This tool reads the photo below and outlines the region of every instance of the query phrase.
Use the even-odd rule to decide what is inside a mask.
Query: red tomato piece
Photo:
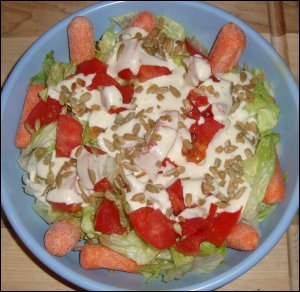
[[[211,103],[206,109],[200,112],[200,115],[205,118],[209,117],[212,118],[213,118],[212,107]]]
[[[81,123],[73,118],[66,115],[60,115],[58,119],[57,131],[56,146],[56,156],[59,157],[70,157],[71,151],[76,147],[80,145],[82,140],[83,127],[82,127]]]
[[[128,109],[124,107],[119,107],[121,108],[110,108],[108,112],[108,113],[113,114],[119,113],[123,111],[125,111]]]
[[[96,58],[93,58],[93,59],[86,61],[83,62],[77,65],[76,70],[76,74],[80,74],[81,73],[85,75],[92,74],[99,72],[107,73],[107,65]]]
[[[204,123],[199,125],[197,122],[192,125],[190,129],[190,133],[195,136],[196,136],[196,140],[202,144],[204,144],[208,145],[213,138],[217,132],[219,130],[224,127],[224,125],[216,121],[211,117],[207,117]]]
[[[116,85],[116,86],[121,93],[122,95],[122,100],[124,104],[129,104],[131,102],[134,92],[134,86],[133,84],[123,85],[125,86]]]
[[[208,100],[207,96],[205,96],[199,95],[192,90],[191,90],[188,95],[187,99],[195,106],[198,107],[208,105]]]
[[[193,148],[185,152],[187,152],[186,154],[183,150],[183,154],[185,154],[187,159],[187,161],[196,163],[197,164],[201,162],[206,156],[206,150],[208,146],[207,144],[201,143],[197,141],[194,141],[192,144]]]
[[[181,179],[177,179],[173,184],[166,189],[167,192],[172,205],[173,213],[173,214],[177,216],[179,214],[184,210],[186,209],[186,207],[184,203],[183,192],[183,188],[181,183]]]
[[[92,149],[96,150],[97,151],[99,155],[102,155],[107,154],[106,152],[98,148],[89,146],[88,145],[84,145],[84,147],[89,153],[93,154],[93,150]]]
[[[47,201],[51,206],[53,211],[57,211],[69,213],[74,213],[78,212],[82,210],[81,204],[75,204],[77,203],[72,204],[60,203],[49,201],[47,199]]]
[[[185,221],[178,223],[181,225],[182,231],[182,235],[191,235],[195,233],[200,230],[204,229],[205,228],[207,224],[207,220],[205,218],[197,217],[195,218],[185,219]]]
[[[131,70],[127,68],[122,70],[118,73],[118,75],[119,77],[126,80],[134,79],[135,77],[135,76],[131,71]]]
[[[166,164],[167,162],[171,164],[175,167],[179,167],[178,166],[175,162],[170,159],[171,158],[166,157],[162,162],[162,166],[165,167],[166,167]]]
[[[94,227],[95,231],[98,231],[108,235],[115,234],[123,234],[126,230],[126,228],[122,226],[120,222],[119,211],[115,204],[111,201],[106,198],[104,198],[97,210],[96,216],[95,218]]]
[[[232,213],[227,212],[223,212],[219,214],[215,217],[214,216],[212,226],[211,228],[207,230],[206,235],[206,240],[212,243],[217,246],[220,246],[226,239],[232,229],[239,219],[241,211],[241,208],[240,210]]]
[[[184,239],[180,241],[176,244],[176,249],[177,251],[189,256],[194,256],[200,253],[200,243],[205,241],[206,240],[205,231],[203,231],[201,230],[194,234],[188,236]]]
[[[105,177],[104,178],[100,180],[100,181],[95,184],[94,189],[95,192],[104,192],[108,190],[109,191],[113,191],[112,185],[111,184],[109,180]]]
[[[208,56],[205,55],[198,50],[199,49],[194,48],[192,44],[191,43],[190,39],[186,37],[185,39],[185,43],[187,50],[191,56],[195,55],[197,54],[201,56],[205,59],[208,59]]]
[[[40,100],[32,110],[28,116],[25,121],[25,123],[28,123],[31,128],[34,129],[36,120],[40,119],[40,125],[41,127],[46,125],[57,120],[61,111],[62,107],[62,105],[56,100],[49,97],[48,97],[46,101]]]
[[[192,119],[196,120],[200,120],[199,119],[201,116],[201,114],[197,107],[195,105],[191,104],[192,108],[188,113],[187,111],[187,116]]]
[[[166,75],[168,75],[172,73],[169,69],[163,66],[142,65],[141,65],[138,73],[136,77],[140,82],[144,82],[150,79],[161,76]]]
[[[143,207],[129,214],[129,217],[132,223],[137,234],[142,237],[145,241],[153,246],[158,249],[161,250],[171,247],[176,244],[176,239],[179,235],[174,231],[173,226],[173,222],[166,217],[162,213],[159,209],[155,210],[149,207]]]
[[[106,73],[104,72],[98,71],[92,81],[92,83],[88,86],[87,87],[88,90],[93,90],[98,88],[98,86],[110,86],[114,85],[114,86],[118,85],[118,82],[112,77]]]

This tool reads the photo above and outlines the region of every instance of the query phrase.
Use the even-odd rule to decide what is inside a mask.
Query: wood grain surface
[[[98,1],[1,1],[1,86],[3,85],[9,73],[16,62],[27,48],[42,34],[60,20],[79,9]],[[238,17],[247,23],[263,35],[277,50],[289,66],[297,81],[299,81],[299,28],[298,1],[205,1],[211,4],[221,8]],[[78,291],[82,290],[56,275],[33,256],[18,238],[8,222],[3,211],[1,212],[1,291],[8,291]],[[225,286],[221,287],[218,291],[299,291],[299,220],[298,214],[286,233],[270,253],[258,264],[239,278]]]

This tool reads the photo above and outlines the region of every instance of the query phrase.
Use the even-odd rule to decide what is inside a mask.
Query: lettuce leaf
[[[116,16],[110,17],[110,20],[118,25],[122,30],[126,28],[129,24],[136,16],[139,13],[137,12],[129,12],[129,13],[118,15],[120,16]]]
[[[100,148],[97,138],[91,136],[89,130],[89,123],[87,121],[83,121],[83,128],[82,141],[83,145],[88,145],[93,147]]]
[[[30,143],[26,148],[21,151],[21,154],[18,160],[18,162],[21,168],[27,172],[30,172],[30,169],[33,165],[35,168],[37,161],[38,163],[38,158],[34,153],[34,151],[38,148],[44,148],[45,150],[45,154],[55,149],[56,135],[56,127],[57,123],[53,122],[41,128],[35,133],[33,135]]]
[[[115,26],[113,23],[108,29],[102,36],[100,40],[97,42],[96,47],[96,57],[100,59],[101,61],[106,62],[109,57],[115,46],[117,35],[115,32]]]
[[[266,204],[262,202],[261,202],[258,207],[258,221],[260,222],[264,220],[275,210],[277,206],[276,204],[272,205]]]
[[[276,155],[273,137],[274,135],[270,134],[262,137],[258,144],[256,151],[253,157],[248,159],[243,162],[243,167],[246,178],[251,185],[252,189],[250,194],[249,199],[245,207],[243,214],[243,218],[250,221],[255,217],[258,211],[257,209],[259,205],[262,201],[268,184],[270,180],[274,173],[276,161]]]
[[[121,254],[137,262],[138,264],[143,265],[148,263],[154,259],[159,253],[159,250],[156,249],[149,245],[145,242],[133,231],[120,235],[116,234],[108,236],[109,235],[103,235],[99,237],[100,242],[104,245]]]
[[[165,32],[167,36],[176,40],[184,40],[185,36],[185,33],[184,28],[181,24],[166,16],[166,15],[161,14],[156,17],[158,18],[160,17],[164,19],[164,25],[162,31],[163,32]]]
[[[280,111],[276,104],[270,95],[264,82],[260,80],[253,88],[254,101],[247,104],[246,108],[249,113],[255,113],[256,115],[257,125],[259,132],[262,136],[268,131],[272,129],[277,126]]]
[[[102,234],[101,233],[94,230],[94,220],[96,212],[96,210],[94,206],[88,205],[82,209],[82,213],[81,224],[80,226],[82,231],[84,234],[84,238],[91,239],[95,238],[98,234]]]
[[[201,255],[205,256],[208,255],[217,253],[223,256],[227,255],[226,254],[226,245],[225,243],[218,247],[211,243],[205,241],[200,244]]]
[[[49,204],[47,204],[37,199],[33,205],[32,207],[37,214],[44,220],[49,224],[51,224],[58,220],[63,218],[66,217],[65,213],[59,212],[54,212]]]
[[[76,66],[72,64],[69,64],[55,61],[54,56],[54,52],[55,51],[51,50],[46,55],[42,63],[40,72],[38,73],[30,79],[30,84],[42,84],[46,86],[55,86],[61,81],[76,72]]]

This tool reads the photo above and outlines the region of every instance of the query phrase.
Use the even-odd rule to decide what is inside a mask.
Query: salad
[[[23,110],[15,141],[21,152],[18,162],[24,173],[23,179],[25,192],[36,197],[33,208],[50,226],[45,235],[45,248],[55,256],[63,256],[72,251],[80,253],[80,263],[83,269],[100,269],[117,270],[145,275],[147,281],[163,276],[163,281],[170,281],[191,273],[211,272],[223,262],[227,248],[249,251],[259,246],[259,223],[273,211],[285,195],[284,181],[276,151],[279,135],[273,131],[280,113],[273,96],[272,86],[266,79],[262,69],[250,69],[247,65],[237,66],[247,40],[242,30],[233,23],[226,24],[220,31],[209,53],[193,36],[189,36],[181,24],[165,15],[155,15],[149,11],[131,13],[111,18],[111,25],[95,44],[92,23],[85,17],[75,17],[68,26],[70,64],[55,60],[53,51],[48,52],[38,73],[30,79]]]

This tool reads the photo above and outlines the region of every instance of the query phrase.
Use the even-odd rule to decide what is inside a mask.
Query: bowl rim
[[[16,217],[11,214],[13,207],[6,193],[7,188],[6,183],[3,178],[1,188],[1,192],[5,195],[1,197],[1,204],[8,219],[14,230],[22,241],[35,257],[59,276],[76,285],[85,289],[94,290],[102,289],[123,291],[128,289],[122,289],[89,279],[66,267],[49,254],[33,239],[28,231],[21,228],[22,222]],[[209,289],[213,290],[222,286],[237,278],[250,269],[267,255],[283,235],[291,222],[299,206],[299,196],[295,195],[299,187],[299,175],[290,201],[287,207],[290,212],[285,212],[279,223],[261,245],[252,253],[251,257],[245,259],[234,267],[233,271],[231,270],[223,272],[219,275],[213,277],[215,282],[211,283],[211,278],[202,282],[184,287],[187,289],[196,291]],[[3,118],[5,105],[8,103],[9,90],[12,86],[16,75],[21,69],[28,56],[34,51],[36,46],[50,36],[67,24],[73,17],[85,14],[98,9],[112,5],[116,5],[129,1],[106,1],[98,3],[92,4],[73,13],[61,20],[40,36],[23,54],[10,72],[2,88],[1,101],[1,115]],[[244,29],[246,34],[251,35],[258,40],[265,50],[271,51],[279,62],[284,71],[288,88],[290,88],[292,93],[292,97],[296,105],[297,111],[299,116],[299,100],[294,93],[299,91],[294,77],[283,60],[273,47],[256,31],[246,23],[235,16],[219,8],[207,3],[192,1],[184,1],[183,5],[188,5],[203,9],[216,14],[231,18]],[[3,177],[2,164],[1,162],[1,179]],[[1,129],[4,122],[1,117]],[[1,145],[1,158],[3,153]],[[161,1],[169,4],[169,1]],[[182,290],[179,288],[172,291]]]

